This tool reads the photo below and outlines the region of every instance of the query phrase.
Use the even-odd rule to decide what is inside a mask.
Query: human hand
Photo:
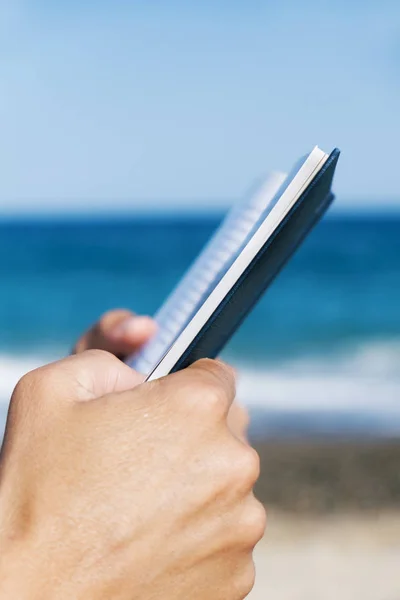
[[[123,360],[137,351],[157,332],[157,326],[154,320],[147,316],[139,316],[127,310],[117,309],[106,313],[80,338],[75,347],[74,352],[79,353],[91,349],[100,349],[110,352]],[[229,412],[228,422],[233,432],[237,435],[246,438],[249,425],[249,415],[247,409],[235,399]]]
[[[145,600],[241,600],[249,593],[254,581],[252,550],[264,532],[266,514],[251,492],[260,470],[256,452],[232,434],[227,424],[227,416],[235,394],[233,372],[221,363],[204,360],[183,371],[154,382],[138,385],[141,377],[106,352],[90,351],[41,368],[23,377],[13,394],[0,461],[0,598],[36,599]]]

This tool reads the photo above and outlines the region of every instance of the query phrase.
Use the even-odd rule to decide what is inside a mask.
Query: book
[[[316,146],[310,153],[298,161],[288,175],[281,173],[272,174],[257,193],[234,206],[212,238],[156,314],[155,319],[158,325],[158,332],[139,352],[129,358],[127,363],[150,379],[158,378],[188,365],[200,358],[212,358],[216,357],[248,313],[291,255],[333,201],[331,186],[339,154],[337,149],[328,155]]]

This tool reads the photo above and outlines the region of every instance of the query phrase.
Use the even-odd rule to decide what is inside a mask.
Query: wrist
[[[20,512],[16,507],[16,502],[13,506],[7,501],[4,486],[0,498],[0,600],[7,600],[14,598],[20,600],[35,600],[42,596],[35,580],[39,573],[40,562],[37,553],[30,551],[30,537],[27,531],[20,524]]]
[[[27,570],[25,562],[22,558],[22,556],[18,556],[17,552],[11,551],[7,548],[7,543],[4,547],[4,541],[2,538],[0,548],[1,553],[0,560],[0,600],[8,600],[12,598],[18,598],[18,600],[35,600],[40,596],[34,591],[34,587],[29,581],[30,577],[27,577]]]

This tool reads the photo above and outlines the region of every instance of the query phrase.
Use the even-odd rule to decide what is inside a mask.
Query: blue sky
[[[242,195],[255,179],[272,169],[289,169],[295,160],[318,143],[325,151],[339,145],[343,153],[335,184],[340,207],[400,206],[400,2],[392,0],[280,1],[156,1],[0,0],[0,210],[84,209],[108,206],[166,207],[172,203],[192,207],[197,199],[208,205]]]

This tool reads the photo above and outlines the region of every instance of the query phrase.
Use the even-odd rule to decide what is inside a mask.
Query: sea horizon
[[[96,222],[103,219],[109,219],[116,221],[126,218],[131,220],[142,219],[150,219],[154,220],[190,218],[200,217],[207,218],[222,218],[227,212],[240,198],[227,199],[215,198],[194,198],[175,205],[173,201],[166,199],[136,199],[131,202],[105,199],[98,203],[82,199],[82,206],[78,209],[68,207],[68,200],[56,208],[51,207],[51,202],[42,203],[36,199],[27,201],[27,206],[21,205],[17,210],[13,210],[13,200],[0,200],[0,223],[27,222],[69,220],[78,220]],[[324,217],[324,220],[349,219],[383,219],[391,217],[400,218],[400,197],[370,202],[366,204],[359,201],[343,202],[335,201]]]

